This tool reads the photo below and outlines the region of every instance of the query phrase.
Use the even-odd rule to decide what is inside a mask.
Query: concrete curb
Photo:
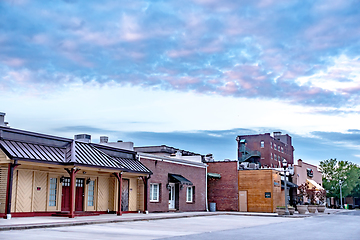
[[[286,215],[281,215],[265,213],[252,213],[230,212],[205,212],[201,213],[188,213],[190,214],[182,213],[172,215],[154,216],[144,215],[140,217],[135,217],[135,218],[123,216],[125,218],[113,219],[108,219],[86,220],[78,220],[57,222],[45,223],[32,223],[4,225],[0,225],[0,231],[19,230],[33,229],[42,228],[52,228],[59,227],[78,226],[82,225],[103,224],[109,223],[130,222],[142,221],[159,220],[171,219],[186,218],[196,217],[211,216],[224,215],[262,217],[274,217],[297,218],[304,218],[313,216],[326,215],[331,213],[319,214],[313,214],[299,215],[299,214],[284,216]]]

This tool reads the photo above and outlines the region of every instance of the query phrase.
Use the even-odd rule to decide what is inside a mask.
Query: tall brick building
[[[259,164],[264,167],[277,168],[282,166],[283,159],[286,159],[287,163],[292,165],[294,162],[293,156],[294,148],[292,145],[292,138],[287,134],[281,134],[281,132],[274,132],[272,137],[269,133],[253,135],[239,135],[236,139],[238,143],[238,162],[254,162]]]

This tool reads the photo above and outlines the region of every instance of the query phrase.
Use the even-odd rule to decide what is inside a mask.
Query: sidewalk
[[[345,211],[349,211],[350,210],[330,209],[326,209],[325,213],[321,214],[306,214],[304,215],[296,214],[288,216],[278,216],[277,213],[267,213],[245,212],[193,212],[171,213],[156,213],[144,214],[140,213],[124,214],[121,217],[114,214],[107,214],[96,216],[90,216],[70,218],[58,217],[50,216],[52,217],[27,217],[7,219],[0,219],[0,231],[29,229],[40,228],[45,228],[60,227],[80,225],[99,224],[122,222],[141,221],[181,218],[205,216],[226,215],[252,216],[269,217],[280,217],[301,218],[319,215],[330,214],[334,214]]]

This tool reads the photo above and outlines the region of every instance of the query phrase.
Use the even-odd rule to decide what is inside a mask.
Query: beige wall
[[[129,178],[130,182],[129,180],[129,211],[137,211],[137,196],[138,198],[137,189],[137,178]]]
[[[9,163],[10,163],[10,160],[1,149],[0,152],[0,164]]]
[[[51,169],[45,166],[39,166],[32,164],[27,165],[22,162],[21,165],[14,170],[13,180],[12,203],[12,212],[46,212],[61,211],[61,207],[62,185],[60,181],[61,176],[68,177],[68,173],[62,168],[56,169]],[[94,206],[88,206],[88,185],[84,183],[84,211],[117,211],[118,189],[118,180],[110,173],[90,170],[85,168],[77,173],[75,177],[80,178],[95,180]],[[143,200],[138,198],[143,198],[143,191],[144,187],[138,184],[138,177],[133,174],[126,174],[125,172],[123,177],[129,179],[129,211],[139,211],[139,205],[143,205]],[[5,213],[7,180],[7,174],[8,170],[6,164],[0,165],[0,213]],[[56,206],[49,206],[50,178],[57,178],[57,187]],[[139,195],[139,190],[142,191]]]
[[[59,180],[60,176],[59,174],[47,173],[49,172],[24,169],[16,169],[14,172],[13,184],[12,201],[12,212],[38,212],[55,211],[59,211],[61,207],[61,185]],[[57,206],[53,207],[48,206],[49,183],[50,177],[57,178],[57,193],[56,200]]]
[[[5,213],[6,200],[7,182],[8,168],[5,166],[0,166],[0,213]]]
[[[313,180],[322,186],[322,173],[318,170],[317,166],[306,163],[299,159],[298,162],[298,164],[294,166],[294,175],[293,182],[299,186],[300,185],[306,182],[306,179],[310,179]],[[309,168],[313,170],[313,177],[311,178],[307,176],[307,172],[306,169]]]

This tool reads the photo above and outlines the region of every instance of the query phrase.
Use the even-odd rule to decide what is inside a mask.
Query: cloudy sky
[[[60,0],[47,1],[25,0],[1,0],[0,5],[0,112],[5,112],[11,127],[68,137],[78,133],[89,133],[96,143],[100,135],[107,135],[112,140],[134,141],[136,146],[164,144],[204,154],[213,152],[215,159],[236,158],[236,135],[281,131],[292,136],[295,149],[295,158],[316,164],[321,160],[333,158],[360,163],[360,115],[360,2],[339,0],[327,1],[300,0],[296,1],[270,0],[255,1],[213,0],[94,1]]]

